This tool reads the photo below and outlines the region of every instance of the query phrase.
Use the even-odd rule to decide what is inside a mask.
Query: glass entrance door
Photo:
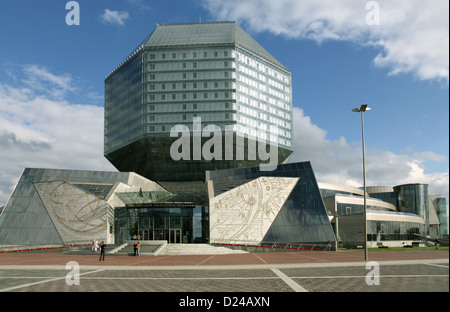
[[[169,244],[177,244],[182,242],[181,237],[181,229],[140,229],[139,232],[141,236],[140,236],[142,240],[167,240]]]
[[[170,229],[169,232],[169,243],[174,244],[182,243],[181,242],[181,229]]]
[[[144,229],[140,230],[141,235],[141,239],[144,240],[153,240],[153,230],[147,229]]]

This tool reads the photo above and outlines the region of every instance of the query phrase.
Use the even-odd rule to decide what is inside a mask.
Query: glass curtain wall
[[[136,239],[143,240],[166,240],[170,243],[206,243],[209,238],[209,230],[208,207],[204,206],[178,207],[174,207],[170,205],[171,207],[124,208],[117,208],[115,211],[115,220],[116,240],[121,243],[127,240],[132,240]]]

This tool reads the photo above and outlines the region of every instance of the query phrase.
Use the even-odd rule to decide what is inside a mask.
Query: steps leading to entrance
[[[234,250],[226,247],[218,246],[214,246],[207,244],[167,244],[163,250],[158,255],[207,255],[226,254],[247,253],[246,251],[240,250]]]

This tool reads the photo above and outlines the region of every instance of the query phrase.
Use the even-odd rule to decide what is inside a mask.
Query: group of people
[[[100,256],[99,261],[104,261],[105,255],[105,251],[106,245],[103,240],[100,244],[99,244],[97,240],[95,238],[92,244],[92,251],[98,252],[96,251],[100,250]],[[140,249],[141,245],[139,241],[135,241],[134,244],[134,256],[140,256]]]
[[[92,251],[98,252],[97,251],[99,248],[100,252],[100,256],[99,261],[104,261],[105,255],[106,244],[105,244],[103,240],[100,244],[100,246],[96,239],[94,239],[92,246]]]

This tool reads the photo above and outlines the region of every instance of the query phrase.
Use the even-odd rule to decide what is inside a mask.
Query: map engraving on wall
[[[273,222],[287,199],[300,178],[266,177],[261,177],[219,195],[210,200],[210,243],[251,244],[257,244],[261,242]]]
[[[91,241],[94,239],[106,239],[107,235],[107,215],[108,207],[106,201],[64,181],[34,183],[35,187],[45,207],[48,212],[55,227],[64,242],[78,242]]]

